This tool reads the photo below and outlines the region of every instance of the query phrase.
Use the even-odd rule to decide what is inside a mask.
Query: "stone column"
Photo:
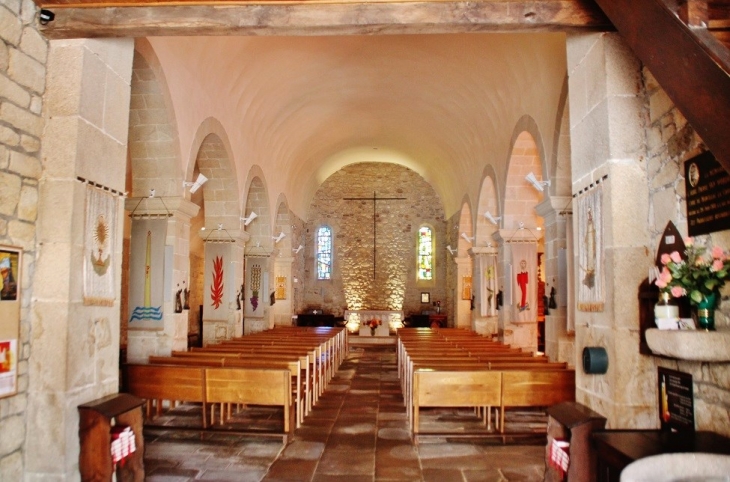
[[[273,284],[275,291],[277,287],[277,278],[284,278],[284,285],[285,299],[277,299],[271,311],[274,325],[280,325],[291,326],[293,310],[292,307],[292,266],[295,258],[288,256],[277,256],[274,260],[274,277]]]
[[[232,285],[228,288],[224,288],[224,307],[227,307],[227,317],[223,319],[213,319],[209,316],[211,312],[210,293],[211,289],[209,273],[213,272],[213,266],[206,252],[205,259],[205,282],[203,298],[203,331],[202,336],[203,346],[237,336],[243,336],[243,303],[236,300],[236,296],[242,297],[244,246],[249,237],[248,233],[238,230],[232,230],[220,229],[201,234],[205,242],[205,250],[208,251],[212,245],[222,246],[223,257],[227,264],[224,268],[224,286]],[[267,297],[262,303],[269,301]]]
[[[454,257],[453,259],[456,264],[456,289],[454,303],[454,315],[453,326],[461,328],[470,329],[472,324],[471,319],[471,304],[470,300],[464,300],[462,295],[463,289],[463,277],[473,277],[472,260],[468,255],[463,257]]]
[[[187,351],[188,312],[175,313],[175,294],[177,290],[190,286],[190,260],[189,246],[191,219],[198,214],[199,206],[181,197],[167,197],[163,198],[129,198],[126,203],[126,209],[135,218],[164,217],[168,218],[165,246],[172,248],[172,270],[165,269],[166,276],[170,275],[170,292],[165,293],[163,309],[163,330],[134,329],[128,331],[127,360],[134,363],[146,363],[150,355],[167,356],[173,351]],[[128,319],[122,321],[128,323]]]
[[[84,246],[86,185],[79,178],[118,192],[124,191],[133,48],[133,39],[110,40],[68,40],[50,41],[42,155],[44,172],[39,185],[39,198],[36,269],[32,274],[34,286],[30,336],[32,349],[30,354],[25,457],[26,481],[55,481],[78,480],[79,428],[77,405],[118,392],[119,333],[123,202],[117,201],[117,229],[110,234],[115,244],[111,266],[115,271],[115,300],[112,306],[87,306],[83,302],[82,261],[86,255]]]
[[[510,243],[539,243],[535,236],[542,232],[533,230],[522,229],[516,230],[501,229],[493,234],[493,238],[504,248],[500,250],[500,286],[504,294],[504,301],[498,315],[500,340],[505,343],[522,348],[527,351],[537,351],[537,319],[533,322],[515,322],[513,318],[513,308],[515,304],[514,300],[517,295],[512,288],[507,288],[508,284],[512,283],[512,279],[507,278],[510,273],[509,267],[512,262],[512,253],[509,247]],[[510,289],[512,289],[512,304],[506,296]],[[514,266],[510,274],[514,276]]]
[[[567,41],[572,168],[572,192],[576,194],[597,188],[596,183],[600,181],[603,217],[602,230],[605,303],[603,312],[575,312],[576,355],[580,356],[585,346],[598,346],[607,349],[609,361],[608,373],[604,375],[588,375],[576,369],[577,400],[607,417],[610,428],[656,427],[656,383],[637,374],[656,372],[649,358],[639,355],[638,286],[647,275],[655,254],[646,248],[650,243],[649,231],[648,185],[645,161],[645,127],[648,110],[645,104],[640,63],[618,35],[613,33],[569,35]],[[580,248],[578,237],[580,220],[576,214],[574,218],[574,239],[576,267]],[[580,196],[573,203],[573,211],[578,211]]]
[[[488,302],[482,298],[480,292],[482,283],[485,283],[485,273],[481,271],[482,259],[495,259],[495,264],[499,249],[488,245],[487,247],[474,247],[469,250],[469,254],[472,256],[474,277],[473,280],[473,288],[475,299],[475,304],[472,316],[472,329],[481,335],[498,335],[498,320],[496,306],[496,291],[492,295],[492,309],[488,311],[486,316],[482,316],[481,311],[481,305]],[[492,274],[496,277],[497,273]]]
[[[567,253],[560,254],[561,250],[565,250],[567,246],[566,235],[566,222],[573,218],[568,217],[571,207],[571,197],[565,196],[552,196],[536,206],[536,213],[544,219],[544,260],[546,285],[545,289],[548,296],[553,287],[559,295],[555,298],[562,300],[565,296],[568,284],[565,278],[567,274],[565,263]],[[551,360],[567,362],[575,367],[574,332],[569,333],[567,329],[567,307],[565,303],[557,303],[557,308],[550,308],[549,313],[545,318],[545,353]]]

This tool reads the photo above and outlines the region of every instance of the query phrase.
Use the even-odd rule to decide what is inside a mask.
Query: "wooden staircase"
[[[728,132],[730,109],[730,0],[595,0],[640,60],[646,65],[724,168],[730,172],[730,136]]]

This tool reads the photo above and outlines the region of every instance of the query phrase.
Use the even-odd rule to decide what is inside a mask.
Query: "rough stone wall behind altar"
[[[18,395],[0,399],[0,425],[2,432],[0,439],[0,480],[23,480],[23,454],[26,437],[26,410],[28,403],[28,360],[30,352],[30,318],[29,303],[32,297],[35,250],[34,244],[38,203],[38,180],[41,174],[40,142],[43,126],[41,115],[47,60],[47,43],[34,27],[35,6],[31,0],[3,0],[0,5],[0,244],[19,246],[24,250],[22,271],[23,275],[19,283],[22,298],[18,366]]]
[[[668,221],[672,221],[683,235],[687,236],[686,199],[684,172],[684,161],[692,158],[704,149],[700,138],[665,93],[648,70],[643,69],[648,108],[647,147],[650,208],[648,223],[651,231],[651,247],[655,255],[662,234]],[[648,357],[651,363],[648,388],[654,393],[657,389],[657,365],[691,374],[693,378],[693,387],[695,402],[695,423],[698,430],[710,430],[730,437],[730,363],[701,363],[673,360],[655,357]],[[723,299],[715,316],[715,321],[717,329],[730,329],[730,285],[726,284],[722,292]],[[699,241],[730,249],[730,231],[723,231],[700,237]],[[658,421],[655,403],[652,418]]]
[[[320,309],[327,313],[342,315],[345,309],[405,310],[406,315],[428,309],[421,303],[420,294],[428,291],[432,300],[445,300],[445,222],[442,202],[431,186],[417,173],[399,165],[379,163],[361,163],[345,167],[328,178],[316,193],[310,209],[306,229],[305,285],[302,311]],[[416,282],[416,246],[418,229],[423,224],[429,225],[434,231],[435,272],[433,282]],[[316,281],[314,237],[318,226],[328,225],[333,229],[334,243],[333,278],[328,281]],[[355,201],[343,199],[359,197],[372,198],[374,191],[378,197],[404,197],[406,200],[378,201],[376,210],[377,228],[377,252],[375,278],[373,280],[373,201]]]

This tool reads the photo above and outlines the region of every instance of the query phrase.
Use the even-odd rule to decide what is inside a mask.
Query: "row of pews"
[[[173,407],[179,402],[195,402],[201,404],[203,429],[216,424],[216,407],[220,408],[218,422],[222,424],[231,417],[231,407],[237,405],[284,406],[284,433],[289,433],[294,425],[298,428],[316,403],[347,353],[347,332],[344,328],[322,327],[277,327],[262,332],[187,351],[175,351],[169,356],[150,356],[147,364],[125,364],[123,376],[127,391],[147,401],[147,416],[149,420],[162,413],[165,405]]]
[[[494,420],[501,434],[505,431],[504,421],[505,409],[512,407],[546,407],[557,403],[575,400],[575,372],[564,363],[550,362],[548,358],[523,351],[484,337],[468,330],[455,328],[428,329],[420,328],[399,329],[397,343],[398,370],[410,425],[414,437],[418,437],[420,430],[419,410],[426,407],[473,407],[490,431],[492,407],[501,415]]]

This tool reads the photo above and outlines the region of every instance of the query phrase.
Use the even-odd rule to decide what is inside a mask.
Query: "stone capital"
[[[557,215],[572,214],[572,204],[571,206],[572,197],[568,196],[552,196],[540,203],[535,208],[535,212],[540,216],[547,220],[553,219]]]

